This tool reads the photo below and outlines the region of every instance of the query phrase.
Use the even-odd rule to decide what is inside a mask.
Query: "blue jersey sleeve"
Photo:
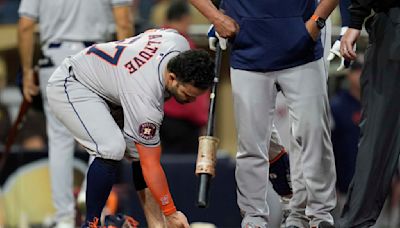
[[[342,23],[342,27],[348,27],[350,23],[350,15],[349,8],[351,4],[351,0],[340,0],[340,10]]]

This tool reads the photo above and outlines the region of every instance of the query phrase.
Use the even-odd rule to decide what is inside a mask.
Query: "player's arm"
[[[154,199],[160,207],[161,211],[166,215],[168,227],[189,227],[186,217],[181,212],[177,211],[170,193],[167,180],[163,169],[160,162],[161,154],[160,138],[159,131],[163,116],[163,113],[159,107],[158,100],[150,97],[150,94],[139,94],[132,92],[138,89],[136,84],[128,85],[125,84],[126,88],[121,88],[125,91],[120,93],[121,104],[124,112],[124,135],[132,139],[139,154],[140,164],[142,171],[143,177],[147,186],[152,194]]]
[[[325,19],[329,17],[329,16],[336,7],[338,5],[339,1],[340,0],[320,0],[320,2],[317,7],[314,13],[314,14],[319,16],[320,17]]]
[[[350,14],[349,9],[348,9],[351,4],[351,0],[340,0],[340,5],[339,3],[340,8],[340,12],[342,25],[339,37],[337,39],[332,46],[332,47],[328,56],[327,59],[329,61],[333,60],[336,56],[340,58],[340,64],[338,68],[337,67],[337,71],[340,71],[344,69],[349,67],[351,62],[348,60],[346,60],[341,56],[340,51],[340,46],[342,37],[345,33],[347,30],[350,23]]]
[[[341,54],[345,59],[354,60],[357,56],[353,48],[357,40],[361,33],[362,26],[364,22],[365,18],[371,14],[372,5],[374,1],[372,0],[365,1],[361,4],[360,0],[352,0],[349,9],[350,15],[350,21],[349,28],[346,32],[342,38],[340,49]]]
[[[159,205],[164,215],[166,216],[169,226],[186,228],[189,227],[188,223],[186,218],[181,212],[177,211],[170,193],[167,180],[164,172],[160,162],[161,154],[161,146],[151,147],[146,146],[141,144],[136,144],[139,153],[143,176],[147,185],[151,192],[154,198]]]
[[[373,0],[369,0],[361,4],[359,0],[352,0],[349,8],[350,18],[349,28],[360,30],[362,29],[362,26],[366,17],[368,17],[371,13],[372,6]]]
[[[237,33],[239,29],[239,25],[231,18],[227,16],[217,9],[210,0],[190,0],[191,4],[197,8],[212,24],[214,24],[216,30],[220,36],[224,38],[228,38],[232,37]]]
[[[23,72],[23,93],[25,98],[30,102],[32,101],[32,96],[37,95],[39,91],[39,87],[35,83],[33,69],[33,55],[34,45],[35,39],[34,34],[36,23],[36,21],[30,18],[22,16],[19,20],[18,27],[18,42],[20,58],[21,63]]]
[[[170,193],[166,177],[160,162],[161,154],[161,146],[151,147],[145,146],[141,144],[136,144],[139,153],[140,161],[144,178],[146,183],[163,212],[167,216],[172,214],[177,211]]]
[[[339,0],[321,0],[316,9],[312,18],[309,19],[306,23],[307,30],[308,30],[312,38],[313,37],[315,41],[320,33],[320,29],[318,27],[314,17],[318,17],[323,19],[327,19],[331,13],[339,3]]]
[[[117,7],[113,7],[113,13],[116,27],[116,31],[117,39],[120,40],[133,36],[134,32],[133,30],[134,26],[133,21],[134,20],[130,6],[115,6]]]
[[[340,0],[339,6],[340,8],[340,12],[341,18],[342,28],[344,27],[348,27],[350,23],[350,15],[349,8],[351,4],[351,0]],[[341,35],[343,35],[342,33]]]

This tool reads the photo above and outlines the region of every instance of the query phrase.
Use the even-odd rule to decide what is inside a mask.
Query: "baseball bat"
[[[207,170],[196,170],[199,176],[199,184],[198,195],[197,206],[201,208],[205,208],[208,206],[209,198],[209,191],[212,177],[215,175],[215,156],[217,145],[219,140],[214,137],[215,107],[217,92],[217,86],[219,81],[222,55],[222,51],[218,42],[216,46],[215,65],[215,76],[212,87],[210,95],[210,104],[209,108],[208,115],[207,129],[206,136],[200,137],[199,142],[199,155],[203,157],[206,155],[200,155],[202,148],[207,147],[206,151],[207,150],[211,150],[213,154],[212,159],[214,161],[211,168],[210,167],[211,171]],[[202,140],[206,140],[205,145],[206,146],[202,146]],[[199,162],[199,156],[198,160]]]
[[[18,130],[21,129],[22,124],[24,117],[28,110],[31,104],[32,103],[28,102],[24,97],[23,101],[20,106],[19,111],[17,118],[13,124],[11,128],[8,133],[4,151],[2,158],[0,162],[0,169],[1,171],[5,164],[5,162],[10,152],[12,146],[16,138]]]
[[[31,105],[31,102],[30,102],[23,97],[23,100],[19,108],[18,116],[17,117],[9,131],[7,137],[5,145],[4,152],[2,155],[0,162],[0,171],[3,170],[5,164],[9,154],[11,150],[11,146],[12,146],[16,138],[18,132],[22,127],[24,119],[25,116],[29,109]],[[37,68],[34,72],[34,76],[35,84],[39,85],[38,84],[38,77],[37,72]]]

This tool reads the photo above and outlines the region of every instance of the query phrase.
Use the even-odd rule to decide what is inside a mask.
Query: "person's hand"
[[[305,24],[307,30],[309,34],[314,41],[317,41],[318,37],[320,33],[320,29],[317,26],[316,22],[311,19],[309,19]]]
[[[351,62],[350,60],[347,60],[341,55],[340,50],[341,41],[342,37],[346,31],[347,31],[348,27],[342,27],[341,32],[339,37],[334,43],[327,58],[328,61],[332,61],[335,57],[339,57],[340,59],[340,64],[338,68],[337,67],[337,71],[340,71],[350,66]],[[356,50],[356,45],[354,45],[354,50]]]
[[[239,26],[231,17],[227,16],[222,13],[220,13],[220,15],[214,20],[212,21],[213,25],[214,23],[215,29],[222,38],[229,38],[233,37],[237,34],[239,30]]]
[[[398,176],[396,179],[395,177],[393,181],[392,182],[392,186],[391,207],[393,208],[397,206],[399,204],[400,200],[400,179]]]
[[[222,50],[226,50],[227,46],[227,39],[221,37],[215,30],[215,29],[214,25],[211,25],[208,31],[207,37],[208,35],[209,46],[210,50],[215,51],[216,51],[216,43],[219,42],[219,44]]]
[[[190,227],[188,221],[186,217],[182,212],[178,211],[176,211],[176,212],[168,216],[166,216],[167,226],[169,228],[188,228]]]
[[[340,50],[341,55],[346,59],[349,60],[355,60],[357,56],[355,52],[354,46],[356,42],[360,35],[361,31],[357,29],[349,28],[345,33],[341,39]]]
[[[28,102],[32,102],[33,96],[36,96],[39,92],[39,87],[36,83],[33,69],[29,69],[31,70],[24,71],[23,76],[23,93],[24,97]]]

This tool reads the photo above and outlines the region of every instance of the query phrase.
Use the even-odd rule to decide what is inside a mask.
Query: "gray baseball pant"
[[[238,204],[243,215],[242,227],[249,223],[262,227],[266,227],[268,223],[269,208],[266,202],[267,196],[269,164],[268,152],[271,135],[277,90],[277,85],[279,85],[288,103],[290,115],[291,135],[291,145],[289,149],[291,166],[292,184],[294,194],[302,197],[294,197],[291,201],[292,212],[287,221],[287,225],[296,225],[302,227],[304,219],[303,214],[309,218],[311,226],[325,220],[333,224],[333,219],[330,213],[334,208],[336,204],[335,186],[336,178],[333,153],[330,139],[329,118],[329,106],[327,94],[325,70],[323,60],[322,59],[302,65],[279,71],[265,73],[231,69],[231,76],[236,125],[238,132],[238,144],[236,174]],[[295,211],[301,207],[305,211]]]

